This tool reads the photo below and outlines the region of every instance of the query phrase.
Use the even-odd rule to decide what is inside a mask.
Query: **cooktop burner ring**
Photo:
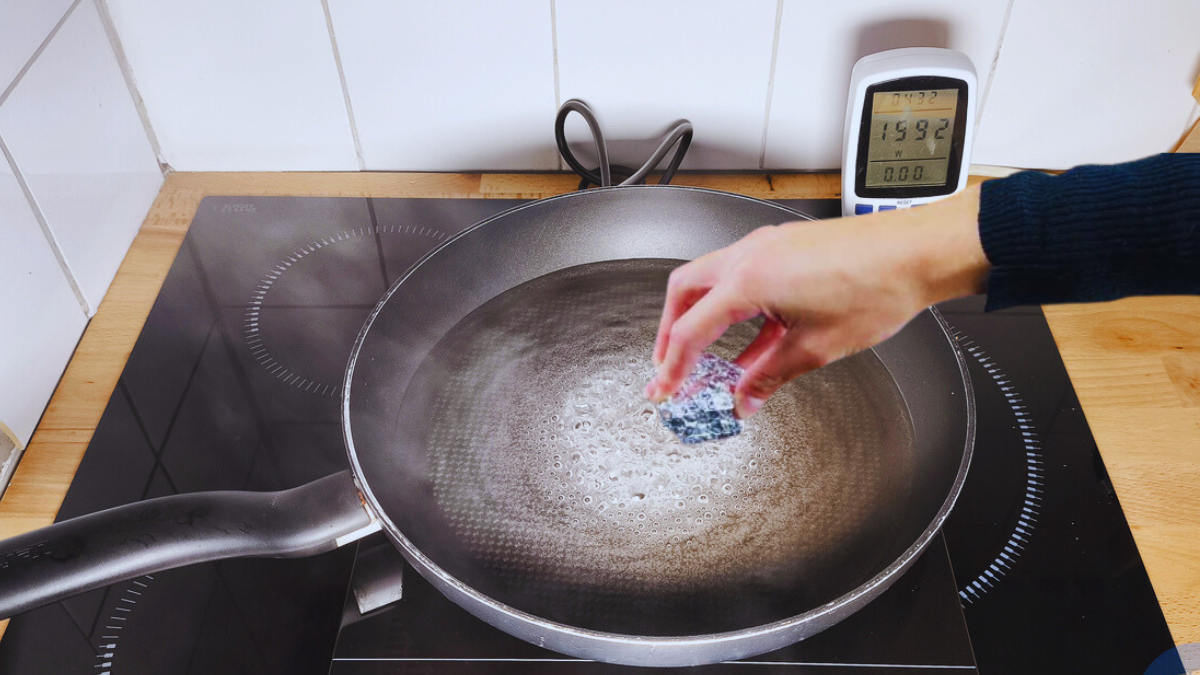
[[[144,575],[139,578],[129,580],[120,596],[112,607],[112,613],[105,618],[98,618],[97,622],[104,622],[102,633],[98,641],[94,643],[96,663],[95,667],[100,674],[113,672],[113,664],[124,626],[139,599],[150,588],[146,582],[154,579],[153,575]]]
[[[272,351],[264,336],[260,323],[268,295],[277,283],[298,263],[310,256],[328,248],[361,237],[389,234],[403,234],[429,237],[434,245],[443,243],[450,235],[435,228],[404,225],[374,225],[355,229],[344,230],[311,242],[286,255],[262,277],[246,306],[244,314],[244,339],[255,362],[279,381],[308,393],[333,398],[340,396],[341,383],[326,382],[316,377],[307,377],[281,362]]]
[[[954,329],[953,334],[960,347],[983,367],[1000,391],[1011,411],[1020,434],[1025,457],[1025,493],[1018,518],[997,555],[973,580],[964,585],[958,594],[964,605],[969,605],[981,599],[1006,575],[1029,544],[1042,506],[1045,476],[1041,442],[1027,407],[1003,369],[975,342],[965,338],[960,331]]]

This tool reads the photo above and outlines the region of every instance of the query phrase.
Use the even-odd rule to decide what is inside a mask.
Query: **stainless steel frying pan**
[[[462,233],[419,262],[381,299],[358,337],[346,374],[342,405],[344,433],[352,470],[280,493],[205,492],[145,501],[67,521],[0,543],[0,617],[141,574],[230,556],[311,556],[382,529],[416,569],[448,597],[485,621],[530,642],[582,658],[636,665],[680,666],[741,658],[773,650],[814,634],[854,612],[885,590],[922,553],[949,513],[965,479],[974,437],[974,405],[965,365],[935,310],[925,311],[885,344],[805,376],[783,388],[737,438],[685,447],[664,430],[639,390],[650,377],[650,355],[667,274],[674,266],[737,240],[757,227],[796,219],[799,214],[766,202],[707,190],[672,187],[622,187],[569,194],[509,210]],[[733,328],[712,350],[732,357],[753,338],[753,324]]]

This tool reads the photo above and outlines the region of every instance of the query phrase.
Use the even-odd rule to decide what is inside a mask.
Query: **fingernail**
[[[765,402],[766,400],[747,396],[742,396],[738,402],[737,408],[739,418],[744,419],[748,419],[757,413]]]
[[[643,393],[645,398],[652,400],[654,400],[656,392],[656,381],[652,381],[646,385]]]

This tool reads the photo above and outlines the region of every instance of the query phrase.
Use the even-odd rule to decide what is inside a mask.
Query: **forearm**
[[[980,199],[980,186],[973,186],[951,197],[919,208],[901,212],[911,223],[912,235],[921,243],[912,263],[920,267],[913,272],[924,284],[927,303],[931,305],[946,300],[983,292],[990,266],[979,237],[978,218]]]
[[[978,221],[981,189],[976,185],[945,199],[915,208],[881,212],[868,216],[858,216],[842,222],[849,227],[862,227],[872,234],[859,234],[858,241],[870,240],[870,247],[884,253],[874,255],[886,266],[895,283],[911,286],[911,295],[920,299],[923,307],[947,300],[984,292],[990,265],[980,240]]]

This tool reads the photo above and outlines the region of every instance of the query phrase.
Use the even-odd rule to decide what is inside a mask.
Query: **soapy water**
[[[862,526],[902,487],[904,455],[911,452],[912,436],[904,403],[881,362],[869,352],[838,362],[783,387],[735,437],[687,446],[666,429],[641,391],[654,374],[651,355],[667,275],[677,261],[633,260],[587,265],[547,275],[498,296],[461,321],[428,355],[403,405],[428,422],[425,443],[433,494],[451,530],[483,564],[508,578],[516,574],[609,588],[690,588],[774,569],[797,575],[870,529]],[[744,323],[731,329],[710,351],[730,360],[753,338],[757,327]]]
[[[660,544],[677,544],[703,534],[727,516],[742,493],[756,493],[764,476],[759,470],[759,455],[775,455],[779,449],[767,450],[761,445],[771,432],[771,424],[753,426],[744,438],[700,445],[683,444],[659,422],[655,405],[642,397],[640,392],[655,372],[648,358],[615,353],[593,361],[594,370],[564,392],[562,412],[542,419],[536,427],[537,446],[550,452],[550,471],[542,474],[538,490],[544,495],[560,494],[615,525],[626,524]]]

